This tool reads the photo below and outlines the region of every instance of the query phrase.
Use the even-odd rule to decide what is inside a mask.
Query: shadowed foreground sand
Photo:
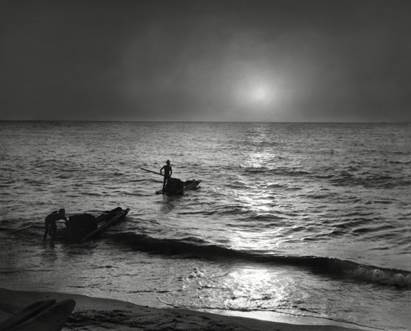
[[[247,318],[227,316],[173,308],[165,309],[160,309],[136,305],[131,303],[109,299],[92,298],[87,296],[48,292],[14,291],[0,288],[0,321],[4,320],[15,312],[35,301],[49,299],[63,300],[71,298],[76,301],[76,307],[66,324],[63,330],[192,330],[261,330],[294,331],[312,330],[327,331],[333,330],[338,331],[359,330],[335,325],[299,325],[264,321]]]

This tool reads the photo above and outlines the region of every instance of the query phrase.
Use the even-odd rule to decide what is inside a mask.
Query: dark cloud
[[[323,121],[411,121],[411,78],[410,5],[407,1],[199,1],[117,1],[113,1],[3,2],[0,17],[0,119],[120,119],[237,120]],[[272,103],[264,106],[247,102],[245,96],[254,84],[268,84],[273,90]]]

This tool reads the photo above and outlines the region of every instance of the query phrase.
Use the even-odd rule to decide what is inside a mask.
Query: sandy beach
[[[0,289],[0,319],[4,320],[27,305],[35,301],[49,299],[63,300],[72,298],[76,301],[76,308],[62,330],[146,330],[266,330],[289,331],[310,330],[329,331],[333,330],[338,331],[359,330],[355,328],[348,328],[337,325],[308,325],[271,322],[247,318],[220,315],[174,308],[166,309],[151,308],[117,300],[90,297],[86,296],[52,292],[19,291]]]

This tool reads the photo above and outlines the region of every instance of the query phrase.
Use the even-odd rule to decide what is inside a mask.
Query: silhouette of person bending
[[[169,160],[167,160],[165,165],[160,169],[160,174],[164,176],[163,183],[163,193],[167,184],[168,179],[171,177],[172,173],[172,168]]]
[[[59,211],[55,211],[48,215],[45,219],[45,231],[44,233],[43,240],[47,240],[47,235],[49,235],[52,241],[54,241],[56,234],[57,230],[57,226],[56,221],[62,219],[67,221],[67,220],[64,209],[60,209]]]

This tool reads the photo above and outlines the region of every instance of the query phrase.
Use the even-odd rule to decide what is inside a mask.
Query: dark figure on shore
[[[171,178],[172,172],[172,168],[169,160],[167,160],[165,165],[160,169],[160,174],[164,176],[163,183],[163,193],[167,184],[168,179]]]
[[[59,211],[55,211],[48,215],[45,219],[45,230],[43,238],[43,240],[47,240],[47,235],[49,235],[52,241],[54,241],[56,234],[57,230],[57,226],[56,222],[59,220],[63,220],[67,221],[67,220],[64,209],[60,209]]]

